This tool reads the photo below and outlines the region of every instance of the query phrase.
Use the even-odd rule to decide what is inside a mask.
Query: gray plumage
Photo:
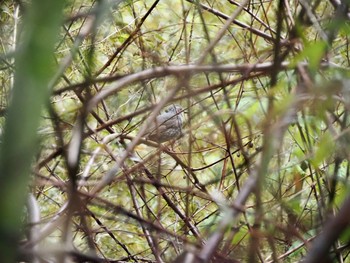
[[[146,131],[146,138],[160,143],[174,139],[179,138],[182,134],[183,117],[182,107],[178,105],[170,105],[165,111],[165,112],[157,116],[155,120]]]

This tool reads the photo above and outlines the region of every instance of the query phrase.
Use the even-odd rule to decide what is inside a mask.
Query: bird
[[[145,138],[160,143],[179,138],[182,134],[182,128],[184,120],[184,115],[183,110],[181,106],[176,104],[172,104],[167,109],[166,107],[165,112],[157,116],[155,120],[147,129],[145,133]]]

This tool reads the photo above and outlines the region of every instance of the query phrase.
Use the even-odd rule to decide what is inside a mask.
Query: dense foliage
[[[1,72],[1,101],[0,200],[0,252],[4,261],[43,262],[284,262],[346,262],[349,251],[350,196],[349,191],[350,156],[349,117],[350,102],[349,77],[349,7],[347,1],[248,1],[196,1],[190,0],[120,1],[116,0],[24,1],[2,1],[0,8]],[[145,138],[145,131],[166,107],[178,103],[185,111],[185,119],[181,137],[160,144]]]

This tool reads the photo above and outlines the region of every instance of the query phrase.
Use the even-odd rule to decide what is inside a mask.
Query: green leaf
[[[12,102],[9,107],[0,152],[0,191],[4,197],[0,199],[0,210],[2,214],[0,218],[0,251],[2,262],[15,262],[15,256],[17,249],[17,244],[20,233],[23,208],[27,195],[30,169],[30,165],[36,154],[38,146],[37,132],[43,104],[48,101],[49,93],[49,82],[53,72],[53,62],[54,46],[56,42],[62,17],[61,12],[65,1],[47,0],[49,1],[33,0],[27,7],[23,22],[23,29],[21,41],[16,53],[16,67]]]

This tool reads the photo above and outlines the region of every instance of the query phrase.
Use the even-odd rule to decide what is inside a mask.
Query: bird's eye
[[[165,112],[169,112],[174,110],[175,109],[176,112],[176,109],[173,107],[175,106],[170,106],[172,107],[168,107],[166,110],[165,108]]]

